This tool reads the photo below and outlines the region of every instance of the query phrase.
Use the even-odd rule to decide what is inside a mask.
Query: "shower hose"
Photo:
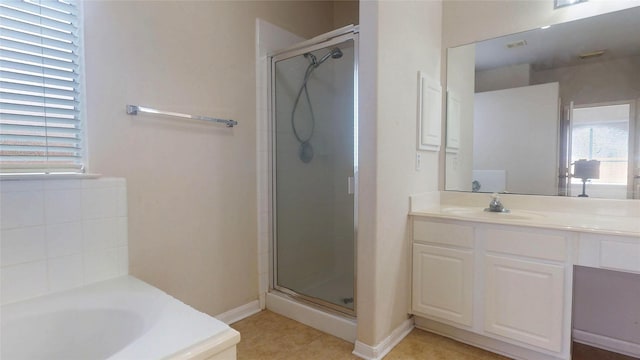
[[[307,70],[306,68],[304,79],[295,99],[293,108],[291,114],[291,124],[294,136],[300,144],[299,157],[305,163],[309,163],[313,158],[314,154],[312,146],[309,142],[313,135],[315,127],[315,119],[307,87],[307,83],[312,73],[319,65],[314,61],[308,65]],[[309,134],[306,138],[302,138],[296,129],[295,120],[295,113],[301,96],[303,91],[309,107],[311,120],[311,130]]]

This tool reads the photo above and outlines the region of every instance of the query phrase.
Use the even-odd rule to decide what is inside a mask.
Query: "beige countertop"
[[[412,216],[421,216],[434,218],[497,224],[533,227],[590,233],[635,237],[640,241],[640,218],[629,216],[623,216],[580,213],[510,209],[510,213],[495,213],[483,211],[484,207],[449,205],[442,204],[414,210],[408,214]]]

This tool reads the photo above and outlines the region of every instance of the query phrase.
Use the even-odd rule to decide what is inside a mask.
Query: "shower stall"
[[[355,316],[356,303],[355,284],[355,256],[357,197],[357,34],[351,30],[320,39],[307,41],[271,57],[272,179],[272,248],[273,252],[271,288],[300,300],[346,315]]]

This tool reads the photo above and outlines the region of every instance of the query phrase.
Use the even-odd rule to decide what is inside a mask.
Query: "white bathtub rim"
[[[173,355],[168,357],[169,360],[180,360],[187,359],[192,360],[209,359],[222,352],[232,347],[235,347],[242,337],[239,332],[231,328],[229,328],[222,333],[196,344],[189,348],[179,351]]]
[[[123,276],[87,286],[1,306],[3,327],[10,326],[13,321],[27,320],[34,315],[49,314],[79,310],[112,309],[130,311],[144,319],[143,329],[140,336],[133,336],[123,347],[111,348],[98,348],[98,352],[110,349],[109,359],[152,358],[165,358],[179,354],[185,354],[190,351],[194,354],[206,352],[205,345],[230,344],[239,339],[239,335],[227,325],[212,317],[196,310],[154,287],[132,276]],[[7,348],[9,352],[28,346],[34,346],[20,340],[10,343],[14,350]],[[59,341],[64,342],[73,337],[74,329],[70,329],[71,335],[62,333]],[[51,340],[45,336],[34,341],[45,344]],[[2,341],[16,336],[4,333]],[[46,346],[41,352],[46,358],[47,350]],[[212,349],[213,354],[226,349]],[[95,332],[95,328],[78,331]],[[68,350],[72,356],[75,350]],[[22,338],[19,332],[18,338]]]

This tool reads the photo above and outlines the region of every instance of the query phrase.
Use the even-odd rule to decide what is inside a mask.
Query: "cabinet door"
[[[472,323],[473,258],[472,250],[462,250],[419,244],[413,244],[413,282],[412,305],[414,313],[425,316],[431,316],[468,326]]]
[[[564,266],[486,255],[485,260],[485,331],[557,352],[561,351],[562,341],[564,278]]]

